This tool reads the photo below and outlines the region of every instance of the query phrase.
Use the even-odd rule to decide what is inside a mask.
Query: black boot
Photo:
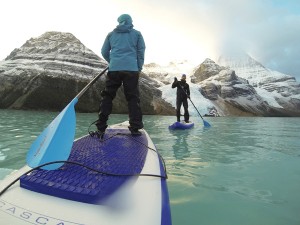
[[[136,128],[134,128],[130,126],[128,128],[133,136],[139,136],[143,134]]]
[[[95,131],[95,135],[100,139],[103,139],[105,132],[106,131],[102,131],[98,130],[99,131]]]
[[[106,125],[101,124],[99,120],[98,120],[96,124],[97,129],[98,130],[94,132],[94,135],[101,139],[103,139],[105,132],[105,131],[108,126]]]
[[[102,140],[104,136],[105,132],[106,131],[102,131],[96,130],[98,131],[89,131],[89,135],[92,137],[96,137],[95,136],[100,139]]]

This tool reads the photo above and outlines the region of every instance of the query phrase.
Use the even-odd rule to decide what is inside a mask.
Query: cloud
[[[243,50],[267,67],[296,77],[300,81],[300,65],[299,61],[300,43],[300,1],[296,0],[193,0],[125,0],[113,0],[109,1],[99,0],[66,0],[62,1],[56,0],[46,0],[42,3],[38,0],[10,0],[1,5],[2,12],[0,18],[3,22],[1,28],[0,51],[0,58],[5,58],[14,48],[19,47],[32,37],[37,37],[47,31],[54,31],[71,32],[89,48],[99,55],[103,40],[108,32],[112,30],[117,23],[116,18],[122,13],[128,13],[132,15],[135,28],[141,31],[146,41],[146,62],[165,62],[177,59],[187,59],[199,64],[206,58],[217,60],[220,54]]]
[[[147,37],[156,36],[149,45],[150,49],[159,49],[154,51],[156,55],[160,48],[161,56],[165,56],[170,59],[176,55],[179,57],[187,57],[191,60],[200,63],[206,58],[217,60],[221,54],[239,51],[243,50],[267,67],[271,69],[297,77],[298,82],[300,79],[300,65],[299,61],[300,55],[300,1],[294,0],[263,0],[190,0],[182,1],[166,0],[162,1],[156,0],[152,0],[151,7],[147,4],[154,13],[145,15],[152,17],[148,21],[155,25],[154,29],[149,32],[141,25]],[[135,3],[139,8],[143,8],[144,1],[136,1]]]
[[[218,38],[214,44],[217,48],[216,50],[219,54],[237,50],[244,50],[257,60],[267,67],[281,72],[296,76],[298,81],[300,80],[300,66],[299,62],[300,52],[300,2],[295,0],[278,1],[242,0],[229,0],[224,4],[220,4],[224,1],[218,0],[210,1],[210,8],[209,12],[214,14],[213,19],[214,20],[211,24],[214,28]]]

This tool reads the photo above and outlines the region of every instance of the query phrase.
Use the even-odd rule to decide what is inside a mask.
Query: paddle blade
[[[208,122],[203,119],[204,127],[208,128],[212,126],[208,123]]]
[[[78,100],[78,98],[74,98],[64,109],[48,126],[37,138],[33,143],[27,154],[27,158],[26,159],[27,163],[30,167],[34,168],[45,163],[61,160],[67,160],[69,156],[74,139],[75,134],[76,120],[75,111],[74,107]],[[61,163],[59,164],[54,164],[43,167],[43,169],[49,170],[53,170],[58,168],[64,164]]]

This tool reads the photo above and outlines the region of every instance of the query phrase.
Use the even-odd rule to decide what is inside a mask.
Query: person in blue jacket
[[[123,14],[117,18],[118,23],[119,23],[115,29],[107,35],[102,47],[101,52],[105,60],[109,63],[109,67],[107,75],[105,90],[101,92],[102,100],[101,98],[99,113],[99,118],[96,123],[97,129],[97,135],[102,138],[107,127],[107,121],[112,111],[112,102],[116,95],[118,88],[123,85],[125,97],[128,103],[129,121],[130,126],[128,127],[132,135],[140,135],[141,133],[139,129],[143,128],[142,113],[140,105],[139,86],[139,75],[142,70],[144,63],[145,48],[146,48],[143,37],[140,31],[133,29],[132,19],[130,15],[126,14]]]
[[[176,110],[177,122],[180,122],[180,113],[181,105],[183,105],[184,111],[184,120],[187,124],[189,122],[189,118],[188,103],[187,99],[190,98],[190,91],[189,86],[186,82],[186,75],[184,74],[183,73],[181,79],[179,82],[175,76],[174,81],[172,85],[172,88],[177,88],[176,103]]]

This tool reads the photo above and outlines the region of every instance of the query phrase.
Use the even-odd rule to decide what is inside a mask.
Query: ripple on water
[[[4,161],[6,158],[7,157],[0,152],[0,161]]]

